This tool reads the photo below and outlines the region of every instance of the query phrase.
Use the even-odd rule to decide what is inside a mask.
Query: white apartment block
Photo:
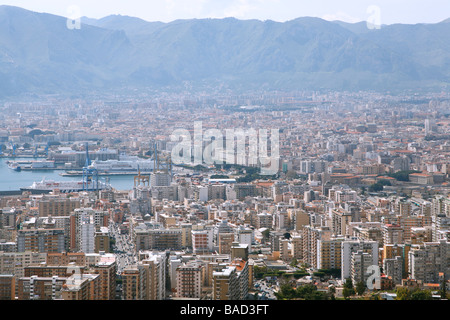
[[[378,243],[375,241],[349,241],[347,240],[342,242],[341,251],[341,256],[342,260],[341,263],[341,279],[343,280],[351,278],[352,258],[352,254],[360,250],[367,253],[371,254],[372,262],[371,260],[371,265],[378,265]]]

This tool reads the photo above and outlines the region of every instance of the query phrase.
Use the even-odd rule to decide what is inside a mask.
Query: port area
[[[132,172],[99,172],[98,175],[101,176],[123,176],[132,175],[136,175],[139,173],[136,171]],[[59,173],[60,176],[69,177],[81,176],[83,175],[83,171],[69,171],[65,172]],[[149,175],[152,173],[150,172],[142,172],[139,174],[144,175]]]

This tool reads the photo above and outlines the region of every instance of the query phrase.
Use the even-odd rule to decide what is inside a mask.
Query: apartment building
[[[342,260],[341,265],[341,279],[345,280],[352,277],[352,261],[353,253],[360,251],[370,254],[371,259],[371,265],[375,265],[378,266],[378,243],[375,241],[346,240],[342,242],[341,249],[341,256]],[[358,259],[362,259],[364,257],[359,257]],[[367,259],[365,255],[364,259]]]
[[[438,242],[428,242],[421,245],[413,245],[408,255],[409,259],[409,271],[411,279],[419,280],[425,283],[439,283],[439,273],[445,273],[446,280],[450,279],[450,243],[446,240],[441,240]]]
[[[373,265],[373,252],[365,252],[362,250],[357,250],[356,252],[352,252],[351,257],[351,266],[350,264],[351,272],[351,279],[354,285],[360,282],[366,284],[369,277],[372,273],[368,272],[368,268]]]
[[[45,277],[32,276],[30,277],[22,277],[18,279],[18,300],[62,300],[61,290],[67,279],[67,277],[57,277],[59,276]]]
[[[136,229],[134,232],[134,239],[135,243],[136,251],[143,250],[180,250],[182,247],[182,228],[171,228],[169,229]]]
[[[324,227],[326,226],[316,228],[311,226],[305,226],[302,230],[302,236],[301,234],[302,242],[302,262],[313,268],[317,268],[318,266],[317,260],[318,254],[318,244],[320,240],[331,240],[332,232],[329,227]]]
[[[240,295],[239,294],[239,288],[237,272],[236,271],[236,267],[232,266],[225,266],[222,270],[213,272],[213,283],[212,300],[238,300]]]
[[[190,264],[177,267],[176,272],[176,297],[180,298],[199,299],[201,298],[202,290],[202,278],[203,266],[195,264]]]
[[[383,244],[400,244],[404,243],[404,228],[399,225],[386,224],[382,227],[383,237]]]
[[[38,205],[39,217],[48,217],[53,216],[51,217],[64,216],[69,216],[75,209],[80,208],[80,199],[74,198],[67,198],[66,196],[63,198],[57,197],[59,198],[51,198],[47,196],[44,196],[39,200]]]
[[[145,300],[146,296],[146,287],[144,286],[145,276],[145,269],[136,265],[131,266],[127,266],[123,271],[121,277],[122,275],[123,300]]]
[[[214,244],[213,241],[213,230],[211,229],[206,229],[202,230],[192,230],[191,235],[192,233],[192,244],[193,252],[196,254],[201,254],[211,252],[213,249]]]
[[[341,248],[344,238],[332,238],[328,240],[318,240],[317,249],[317,269],[325,269],[327,270],[332,269],[341,269],[342,258],[341,255]]]
[[[61,252],[65,251],[65,235],[63,229],[38,229],[32,228],[28,229],[18,230],[17,237],[17,248],[18,252],[24,252],[28,251],[35,252],[47,253],[52,252]]]
[[[100,279],[100,275],[92,274],[85,274],[81,275],[73,275],[67,278],[61,289],[61,298],[64,300],[99,300],[100,286],[101,284]]]
[[[404,262],[402,257],[401,256],[397,256],[394,258],[383,259],[383,272],[386,276],[391,277],[392,280],[394,284],[401,284],[405,271],[404,268]]]
[[[14,275],[10,274],[0,274],[0,300],[14,300],[15,298],[15,291],[16,281]]]

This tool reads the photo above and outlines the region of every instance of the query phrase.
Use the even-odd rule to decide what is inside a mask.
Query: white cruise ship
[[[120,160],[94,160],[91,165],[93,169],[94,167],[100,173],[123,173],[127,172],[132,173],[137,173],[139,169],[143,173],[149,173],[153,171],[154,167],[154,161],[151,159],[142,159],[138,157],[128,156],[126,158],[122,156]]]
[[[51,191],[58,190],[61,192],[66,193],[83,191],[83,181],[59,181],[47,180],[43,179],[43,180],[39,182],[34,182],[30,187],[19,188],[23,191]],[[111,189],[110,185],[100,181],[98,181],[98,185],[97,187],[94,181],[89,181],[86,191],[103,190],[107,189]]]

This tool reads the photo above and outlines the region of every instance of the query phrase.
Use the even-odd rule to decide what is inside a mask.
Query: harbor
[[[23,188],[27,188],[33,185],[33,183],[42,181],[42,180],[65,181],[81,181],[81,176],[60,176],[61,170],[56,168],[51,168],[27,170],[22,170],[18,171],[10,168],[6,162],[12,160],[7,158],[0,158],[0,192],[19,192]],[[109,175],[107,176],[99,174],[99,181],[104,182],[108,179],[111,186],[112,187],[118,190],[131,190],[134,185],[134,178],[130,175]],[[29,161],[29,158],[15,158],[14,161]]]

